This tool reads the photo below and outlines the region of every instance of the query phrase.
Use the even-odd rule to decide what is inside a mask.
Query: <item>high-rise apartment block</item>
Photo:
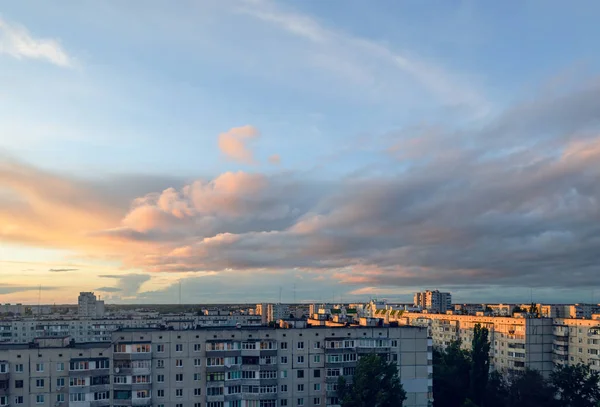
[[[81,292],[78,298],[78,316],[85,318],[96,318],[104,316],[105,310],[104,305],[104,301],[98,300],[93,292]]]
[[[432,355],[426,329],[411,327],[355,327],[345,328],[206,328],[182,331],[147,329],[122,330],[113,332],[111,342],[86,344],[69,343],[68,338],[38,339],[35,344],[0,344],[0,405],[15,407],[56,407],[62,405],[80,407],[280,407],[339,407],[336,390],[339,376],[352,376],[361,355],[376,353],[398,365],[399,375],[408,397],[403,406],[426,407],[432,400]]]
[[[427,291],[415,293],[413,302],[415,306],[419,307],[422,309],[427,310],[433,312],[445,313],[447,311],[452,309],[452,303],[451,294],[448,292],[441,292],[437,290],[432,291],[428,290]]]

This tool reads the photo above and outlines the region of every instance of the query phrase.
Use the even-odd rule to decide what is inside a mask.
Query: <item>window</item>
[[[183,344],[176,344],[176,352],[182,352],[183,350]]]
[[[316,363],[320,363],[320,355],[314,355],[313,358],[313,362]]]
[[[36,396],[36,404],[43,404],[44,402],[44,396],[43,394],[39,394],[37,395]]]
[[[157,368],[164,368],[164,360],[162,359],[158,359],[156,364]]]
[[[194,407],[201,407],[201,403],[194,403]],[[230,402],[230,407],[234,406],[231,404],[234,402]],[[241,407],[241,403],[240,401],[240,405],[236,406],[237,407]]]
[[[8,405],[8,396],[0,396],[0,406],[4,406]]]
[[[304,370],[303,370],[299,369],[301,370],[297,370],[297,378],[304,378]]]
[[[161,389],[157,390],[157,397],[162,398],[164,397],[164,389]]]
[[[281,388],[281,392],[286,392],[288,391],[287,386],[288,385],[281,385],[280,390]]]
[[[318,349],[322,346],[320,346],[320,341],[316,341],[315,343],[314,341],[314,349]]]
[[[95,392],[94,395],[94,400],[105,400],[109,399],[109,392],[107,391],[104,391],[100,392]]]
[[[71,377],[69,380],[69,385],[72,387],[79,387],[89,385],[86,383],[86,379],[83,377]]]
[[[287,399],[281,399],[280,402],[280,406],[285,407],[283,406],[287,406]]]
[[[183,367],[183,359],[176,359],[176,367]]]
[[[288,363],[288,359],[287,356],[281,356],[281,364],[286,364]]]
[[[157,375],[157,382],[160,383],[164,382],[165,380],[165,376],[161,374],[159,375]]]
[[[223,395],[223,392],[224,388],[222,387],[207,387],[206,390],[207,396],[214,396]]]
[[[391,347],[398,347],[398,341],[396,340],[392,340],[391,343]]]
[[[165,345],[164,344],[161,344],[157,345],[157,352],[159,353],[163,353],[165,349]]]
[[[194,366],[197,367],[201,366],[201,359],[197,358],[198,359],[194,359]]]
[[[200,352],[201,350],[201,344],[196,343],[195,345],[194,343],[194,352]]]
[[[302,398],[298,398],[297,401],[297,405],[299,406],[303,406],[304,404],[304,399]]]
[[[314,391],[318,391],[317,392],[321,390],[321,384],[319,383],[315,383],[314,386]]]
[[[327,377],[336,377],[340,376],[340,369],[338,368],[328,368],[327,371]]]
[[[80,402],[85,401],[85,393],[70,393],[69,396],[69,401],[72,402]]]
[[[57,365],[57,371],[64,371],[65,368],[64,363],[65,362],[58,362]]]
[[[183,395],[183,389],[176,389],[176,393],[175,396],[178,397],[182,397]]]
[[[297,343],[297,348],[300,349],[304,349],[304,343],[305,342],[301,341]]]
[[[126,384],[127,382],[127,377],[125,376],[114,376],[113,383],[118,384]]]
[[[201,396],[201,388],[195,388],[194,391],[194,396]]]
[[[71,362],[70,365],[70,369],[71,371],[84,370],[89,370],[89,362]]]
[[[182,382],[183,380],[183,374],[176,374],[175,378],[176,382]]]
[[[15,388],[23,388],[23,382],[24,384],[23,380],[15,380]]]
[[[65,380],[62,376],[61,378],[57,378],[56,383],[56,385],[58,388],[66,386],[65,385]]]
[[[63,403],[65,400],[65,395],[64,393],[60,393],[56,395],[56,402],[59,403]]]
[[[36,363],[36,372],[44,372],[44,363]]]
[[[15,372],[20,373],[22,373],[24,370],[24,365],[22,364],[16,364],[15,367]]]
[[[22,404],[24,403],[24,399],[23,396],[16,396],[15,399],[15,404]]]
[[[201,379],[201,374],[199,373],[194,373],[193,380],[196,381],[200,381]]]
[[[315,369],[313,372],[313,377],[316,378],[320,378],[321,376],[321,370],[319,369]]]
[[[288,346],[287,342],[281,342],[280,345],[280,349],[287,349],[287,344]]]
[[[281,378],[287,378],[287,370],[283,370],[282,372],[281,370]]]
[[[304,390],[304,384],[298,384],[297,387],[297,391],[299,392],[303,392]]]
[[[224,407],[224,402],[220,401],[216,401],[214,402],[208,402],[206,403],[206,407]],[[248,405],[250,405],[249,403]]]
[[[176,403],[176,407],[183,407],[183,404],[182,403],[178,403],[177,405]]]
[[[303,364],[304,362],[304,356],[298,356],[297,359],[297,363],[299,364]]]
[[[39,388],[43,388],[45,384],[45,383],[44,379],[36,379],[36,387]]]
[[[149,344],[141,344],[137,345],[133,345],[132,350],[135,353],[147,353],[151,352],[151,345]]]
[[[313,405],[320,405],[321,403],[321,399],[317,397],[313,399]]]

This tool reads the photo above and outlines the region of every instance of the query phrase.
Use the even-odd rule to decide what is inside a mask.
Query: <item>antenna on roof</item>
[[[181,280],[179,280],[179,305],[183,304],[182,303],[181,285]]]
[[[279,302],[281,305],[282,295],[282,288],[283,287],[279,286]]]
[[[41,315],[41,289],[42,287],[40,283],[39,287],[38,298],[38,315]]]

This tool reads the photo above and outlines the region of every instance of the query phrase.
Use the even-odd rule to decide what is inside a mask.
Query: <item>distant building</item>
[[[414,305],[421,308],[425,310],[442,313],[452,309],[452,303],[451,294],[448,292],[441,292],[437,290],[432,291],[428,290],[423,292],[418,292],[414,294]]]
[[[93,292],[80,292],[78,299],[78,316],[85,318],[98,318],[103,317],[105,312],[104,301],[98,300],[97,299]]]

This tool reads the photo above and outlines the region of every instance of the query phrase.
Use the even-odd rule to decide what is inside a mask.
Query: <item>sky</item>
[[[599,301],[600,249],[600,70],[598,2],[526,1],[487,2],[455,1],[410,2],[218,0],[65,2],[61,8],[47,2],[0,2],[0,303],[75,303],[79,291],[93,291],[110,303],[186,303],[286,301],[364,301],[374,297],[411,302],[413,291],[436,288],[452,291],[455,302],[574,302]]]

